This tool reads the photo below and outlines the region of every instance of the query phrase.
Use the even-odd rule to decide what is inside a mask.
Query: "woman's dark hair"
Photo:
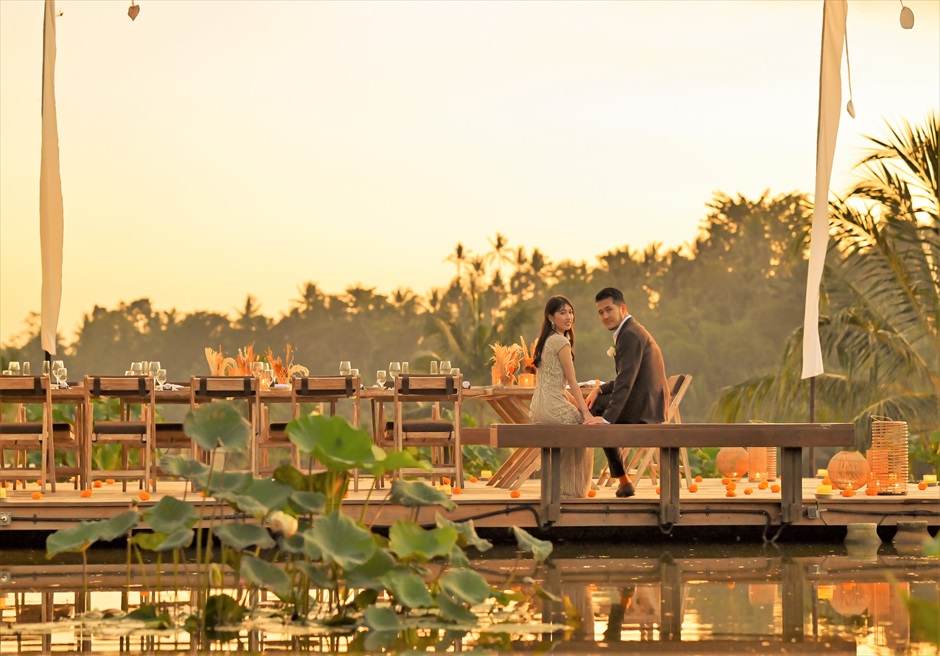
[[[536,368],[540,365],[542,352],[545,344],[549,336],[554,332],[554,328],[550,319],[550,315],[554,314],[566,306],[571,307],[573,312],[573,306],[569,299],[560,295],[550,297],[546,304],[543,315],[543,321],[533,355],[533,363]],[[573,327],[563,334],[568,338],[572,348],[572,356],[574,351],[574,331]]]

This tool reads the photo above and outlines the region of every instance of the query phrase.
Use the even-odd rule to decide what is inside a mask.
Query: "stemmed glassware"
[[[155,377],[155,381],[157,385],[157,389],[163,389],[164,384],[166,383],[167,375],[166,369],[159,368],[156,373]]]
[[[256,361],[251,363],[250,371],[252,376],[260,380],[264,371],[264,362],[260,361]]]
[[[376,376],[376,382],[379,387],[384,387],[387,379],[387,374],[386,370],[378,370]]]
[[[157,372],[161,369],[161,365],[159,361],[149,361],[148,372],[151,378],[156,382],[156,378]]]
[[[67,380],[67,370],[62,363],[62,361],[57,361],[60,365],[53,370],[53,374],[57,382],[58,387],[62,387],[66,384]]]
[[[272,385],[274,377],[273,370],[270,365],[266,363],[263,369],[261,376],[261,384],[262,388],[270,389]]]
[[[388,372],[392,379],[394,381],[401,372],[402,368],[400,362],[389,362]]]

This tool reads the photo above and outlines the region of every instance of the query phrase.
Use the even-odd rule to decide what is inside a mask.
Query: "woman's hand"
[[[591,391],[585,401],[588,408],[592,408],[595,401],[600,393],[600,385],[596,385]]]
[[[585,417],[582,423],[585,425],[591,425],[602,424],[606,423],[602,417],[598,417],[591,415],[592,416]]]

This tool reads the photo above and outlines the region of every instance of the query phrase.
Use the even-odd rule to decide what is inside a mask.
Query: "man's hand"
[[[582,424],[587,425],[606,424],[605,420],[601,417],[593,416],[584,420]]]

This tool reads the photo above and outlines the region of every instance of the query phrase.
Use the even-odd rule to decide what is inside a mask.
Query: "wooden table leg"
[[[679,458],[679,449],[674,447],[660,447],[660,466],[661,470],[660,491],[660,523],[668,525],[675,524],[679,521],[680,515],[679,497],[680,489]]]
[[[540,487],[542,518],[542,524],[547,525],[556,521],[560,518],[560,504],[561,494],[560,490],[561,474],[561,460],[559,448],[541,448],[541,465],[542,476],[540,483]]]
[[[802,513],[802,447],[782,447],[781,452],[782,458],[781,479],[781,523],[790,524],[800,520]]]

